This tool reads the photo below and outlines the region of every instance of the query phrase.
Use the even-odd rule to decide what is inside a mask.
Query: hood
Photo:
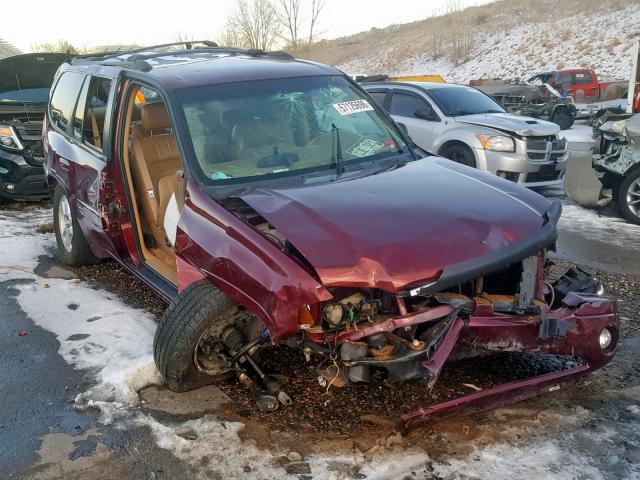
[[[559,126],[553,123],[529,117],[518,116],[506,113],[489,113],[485,114],[481,114],[461,116],[455,118],[456,122],[487,127],[505,132],[509,132],[514,133],[520,136],[548,136],[558,134],[560,130]]]
[[[52,53],[38,53],[13,56],[0,60],[0,121],[25,121],[42,119],[44,110],[47,103],[50,90],[57,68],[68,59],[68,54]]]
[[[295,246],[314,268],[325,286],[350,286],[373,287],[391,291],[398,291],[409,285],[438,278],[446,267],[480,257],[485,257],[535,235],[544,224],[544,215],[552,203],[535,193],[494,176],[436,157],[429,157],[389,171],[357,179],[289,188],[256,188],[239,196],[267,220]]]

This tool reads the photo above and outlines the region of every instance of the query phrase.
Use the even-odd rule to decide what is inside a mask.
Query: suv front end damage
[[[571,356],[579,363],[572,368],[490,388],[453,400],[423,408],[401,415],[408,428],[424,422],[488,409],[558,390],[564,384],[607,364],[615,354],[618,338],[618,316],[616,303],[596,294],[602,287],[595,281],[580,284],[571,276],[563,277],[553,284],[544,280],[544,251],[498,272],[464,282],[442,291],[418,288],[392,295],[367,289],[341,290],[342,296],[323,304],[321,308],[311,309],[309,317],[314,319],[313,324],[303,326],[305,356],[316,355],[335,360],[334,366],[319,371],[321,383],[341,387],[350,382],[377,382],[396,383],[419,378],[425,378],[429,389],[437,382],[445,362],[470,355],[481,355],[493,352],[516,352]],[[573,292],[556,299],[567,287],[590,291],[578,293]]]
[[[318,380],[324,387],[337,388],[362,382],[395,384],[415,380],[426,381],[425,395],[437,383],[445,362],[495,352],[522,352],[574,357],[576,367],[494,387],[454,400],[412,411],[401,416],[409,428],[425,421],[497,407],[558,389],[561,385],[608,363],[616,350],[618,337],[618,315],[616,302],[602,297],[602,285],[576,268],[552,283],[547,274],[547,250],[554,248],[561,206],[493,176],[482,179],[506,190],[508,196],[518,198],[517,205],[534,205],[538,214],[529,218],[539,226],[527,232],[514,230],[513,211],[502,212],[502,221],[494,216],[491,228],[470,217],[466,206],[458,212],[459,225],[440,238],[423,227],[399,226],[381,251],[377,240],[365,229],[385,225],[385,199],[395,198],[396,188],[409,189],[423,175],[408,175],[403,182],[386,182],[383,176],[366,177],[370,182],[387,184],[387,194],[360,206],[375,213],[378,223],[368,223],[365,214],[345,217],[342,224],[332,205],[344,205],[341,191],[355,192],[354,181],[314,187],[318,191],[295,187],[273,191],[265,189],[246,192],[240,197],[221,200],[221,204],[241,225],[248,226],[271,246],[284,252],[294,264],[308,271],[317,283],[302,288],[302,283],[281,284],[282,276],[254,271],[250,281],[273,282],[262,286],[262,306],[253,313],[263,319],[268,331],[261,344],[282,343],[301,349],[308,360],[318,359]],[[438,163],[417,162],[396,170],[395,175],[404,175],[412,169],[428,170],[434,179],[442,169],[464,172],[469,170],[442,160],[433,160]],[[436,205],[427,198],[422,207],[413,206],[417,221]],[[215,256],[220,264],[230,247],[218,237]],[[444,240],[448,259],[420,254],[437,249]],[[281,382],[267,409],[277,408]],[[242,367],[240,378],[246,380],[253,367]],[[339,238],[340,252],[325,248],[327,244],[335,244]],[[189,236],[199,242],[197,232],[187,229]],[[442,190],[433,194],[446,203]],[[462,251],[452,246],[470,242]],[[419,231],[426,236],[418,240],[414,234]],[[455,175],[448,180],[451,187],[456,183]],[[337,260],[350,267],[337,268]],[[271,263],[280,257],[270,254]],[[208,272],[216,266],[203,265]],[[530,208],[519,212],[525,217]],[[230,266],[219,271],[237,270]],[[263,396],[257,402],[264,407]]]

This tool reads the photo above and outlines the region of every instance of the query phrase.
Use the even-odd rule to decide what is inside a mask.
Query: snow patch
[[[447,58],[432,59],[431,52],[419,53],[409,58],[400,59],[394,50],[397,46],[390,42],[387,48],[363,51],[360,55],[337,65],[343,71],[356,74],[373,74],[388,73],[392,76],[407,75],[440,74],[449,82],[468,83],[471,79],[488,78],[517,78],[526,79],[535,73],[560,68],[594,68],[602,81],[610,78],[629,79],[634,40],[637,35],[637,26],[640,22],[640,10],[634,1],[627,6],[614,11],[603,9],[592,14],[581,13],[567,18],[560,13],[556,20],[537,23],[526,23],[504,31],[486,32],[487,25],[470,32],[473,48],[468,60],[456,66]],[[389,71],[389,65],[395,65],[395,71]]]
[[[38,262],[38,258],[54,248],[55,239],[53,234],[40,235],[35,232],[35,226],[51,220],[51,210],[39,209],[25,214],[14,215],[5,211],[0,212],[0,279],[34,279],[34,282],[18,285],[20,293],[17,299],[23,311],[39,326],[54,333],[60,343],[59,354],[70,364],[79,369],[88,369],[96,372],[96,384],[87,391],[78,395],[76,403],[79,408],[96,407],[102,412],[101,422],[109,423],[139,402],[137,391],[151,384],[159,384],[161,379],[154,362],[152,348],[156,324],[153,316],[141,310],[131,308],[104,291],[93,289],[79,280],[43,279],[32,273]]]

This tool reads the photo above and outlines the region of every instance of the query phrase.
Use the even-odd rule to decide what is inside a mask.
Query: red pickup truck
[[[624,80],[600,81],[595,71],[587,69],[573,69],[571,70],[559,70],[539,73],[530,78],[528,81],[534,84],[548,84],[561,93],[566,92],[567,95],[572,97],[578,103],[586,103],[617,99],[626,97],[628,92],[628,81]]]

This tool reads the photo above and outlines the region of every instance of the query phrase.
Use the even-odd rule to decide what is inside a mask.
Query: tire
[[[640,172],[640,168],[636,168],[625,178],[620,187],[617,197],[619,208],[625,218],[630,222],[640,225]],[[637,202],[639,203],[632,205],[631,202]]]
[[[208,281],[204,280],[189,285],[168,308],[165,312],[157,328],[154,340],[154,359],[157,367],[169,389],[175,392],[183,392],[229,379],[233,372],[231,368],[216,375],[209,375],[201,372],[197,367],[194,360],[196,348],[205,331],[214,324],[221,316],[235,305],[233,301]]]
[[[475,157],[473,153],[470,148],[465,145],[456,144],[445,148],[441,153],[441,157],[442,156],[460,164],[466,165],[473,168],[477,168]]]
[[[557,112],[553,115],[552,122],[557,124],[561,130],[568,130],[573,126],[574,122],[574,117],[570,113],[565,110],[561,110]]]
[[[71,266],[80,266],[91,265],[99,263],[101,259],[95,256],[86,240],[71,206],[66,192],[63,188],[59,187],[55,190],[53,203],[54,225],[59,258],[64,263]]]

